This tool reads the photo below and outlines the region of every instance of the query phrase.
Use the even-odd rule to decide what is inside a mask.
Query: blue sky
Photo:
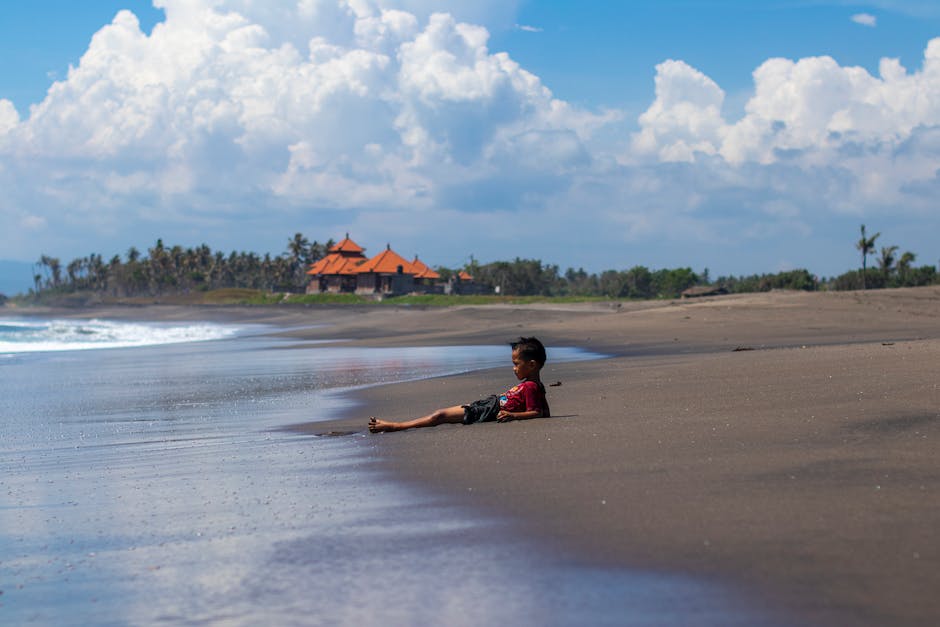
[[[532,25],[542,30],[536,33],[515,29],[503,29],[494,33],[494,48],[509,50],[515,59],[544,79],[561,98],[591,106],[630,107],[640,112],[649,105],[655,65],[667,58],[682,59],[714,79],[729,93],[745,92],[752,88],[751,72],[767,58],[778,56],[793,58],[830,55],[843,65],[859,65],[876,73],[881,57],[898,57],[910,68],[921,64],[925,43],[940,32],[940,10],[929,19],[911,5],[908,12],[886,11],[864,4],[785,1],[724,0],[661,0],[657,2],[528,2],[520,8],[517,25]],[[851,20],[851,16],[866,13],[876,17],[876,28],[864,27]]]
[[[925,63],[929,43],[940,34],[940,10],[934,2],[712,1],[607,2],[373,0],[350,6],[330,0],[157,0],[35,1],[0,8],[0,206],[0,258],[32,262],[43,253],[68,259],[96,251],[106,256],[152,245],[158,237],[176,244],[279,253],[296,230],[321,240],[349,233],[372,253],[389,243],[404,256],[418,254],[431,265],[459,266],[473,255],[482,262],[519,256],[596,271],[634,266],[710,268],[712,276],[806,268],[826,277],[855,267],[859,223],[919,257],[917,263],[936,263],[940,213],[933,202],[940,180],[940,62],[940,42]]]

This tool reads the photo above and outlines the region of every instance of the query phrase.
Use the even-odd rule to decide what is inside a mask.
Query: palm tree
[[[48,273],[46,281],[46,287],[58,287],[61,282],[61,264],[60,259],[45,255],[41,255],[39,262],[39,266],[48,268]]]
[[[74,289],[79,281],[79,277],[82,272],[84,264],[82,259],[76,258],[67,264],[66,270],[71,287]]]
[[[875,249],[875,241],[880,236],[880,232],[869,238],[866,235],[866,228],[863,223],[861,226],[861,239],[856,243],[856,247],[862,254],[862,262],[863,266],[862,279],[862,288],[866,290],[867,256],[874,253]]]
[[[303,288],[306,281],[306,271],[310,262],[308,258],[311,244],[308,239],[298,232],[288,242],[287,250],[289,257],[289,263],[291,267],[290,273],[292,276],[288,282],[293,284],[288,288],[292,291]]]
[[[912,264],[916,260],[916,255],[908,250],[902,254],[897,264],[898,278],[901,285],[906,285],[908,274]]]
[[[884,276],[886,284],[892,269],[893,271],[896,258],[895,254],[899,246],[894,245],[881,248],[881,256],[879,260],[879,266]]]
[[[310,243],[308,239],[298,232],[289,240],[287,249],[292,263],[299,263],[305,260],[306,253]]]

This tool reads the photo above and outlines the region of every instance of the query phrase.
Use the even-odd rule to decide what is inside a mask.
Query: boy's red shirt
[[[542,417],[550,417],[550,412],[546,397],[544,385],[534,381],[525,380],[507,391],[500,398],[500,409],[511,412],[520,412],[536,410],[540,410]]]

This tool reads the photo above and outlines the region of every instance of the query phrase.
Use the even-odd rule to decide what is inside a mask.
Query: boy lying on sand
[[[520,383],[501,395],[492,395],[465,405],[460,405],[439,409],[426,416],[405,422],[390,422],[371,417],[369,423],[369,430],[373,433],[434,426],[444,423],[455,423],[472,424],[478,422],[520,420],[551,416],[545,394],[545,388],[540,379],[540,371],[546,360],[546,352],[542,343],[535,337],[521,337],[518,341],[511,343],[513,370]]]

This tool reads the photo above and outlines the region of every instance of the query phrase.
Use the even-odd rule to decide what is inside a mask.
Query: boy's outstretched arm
[[[505,422],[513,420],[523,420],[543,417],[542,416],[542,411],[539,409],[535,410],[531,410],[522,412],[511,412],[502,410],[497,414],[497,422]]]

